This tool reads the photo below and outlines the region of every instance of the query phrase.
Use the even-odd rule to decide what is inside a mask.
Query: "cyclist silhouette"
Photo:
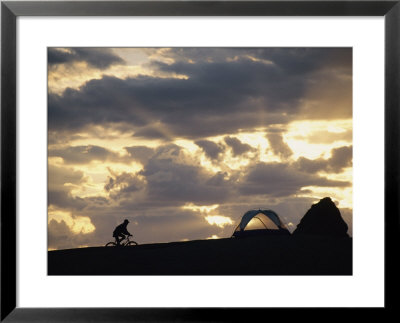
[[[113,238],[114,236],[117,244],[118,245],[120,245],[120,243],[125,237],[125,235],[132,236],[127,230],[127,226],[129,223],[129,222],[126,218],[123,223],[117,226],[113,232]]]

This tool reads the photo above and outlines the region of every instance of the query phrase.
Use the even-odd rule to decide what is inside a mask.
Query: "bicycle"
[[[108,242],[105,246],[107,247],[120,246],[135,246],[139,244],[136,241],[130,240],[130,236],[127,235],[123,240],[121,240],[119,245],[115,242],[117,241],[112,242]]]

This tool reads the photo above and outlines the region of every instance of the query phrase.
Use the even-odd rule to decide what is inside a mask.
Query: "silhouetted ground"
[[[55,275],[352,275],[352,239],[348,238],[305,236],[272,236],[270,237],[255,237],[239,239],[198,240],[194,241],[141,245],[133,247],[97,247],[52,251],[48,251],[48,275]]]
[[[340,211],[329,197],[325,197],[317,203],[312,205],[310,209],[306,213],[301,220],[293,234],[294,235],[313,235],[317,234],[325,236],[340,237],[349,237],[347,233],[348,231],[348,226],[342,217]]]

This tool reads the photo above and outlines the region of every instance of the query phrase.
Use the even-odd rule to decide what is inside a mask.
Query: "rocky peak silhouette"
[[[296,235],[302,234],[307,235],[331,236],[344,237],[349,237],[347,233],[349,227],[343,219],[339,210],[334,203],[329,197],[325,197],[317,203],[312,205],[310,209],[306,213],[301,220],[293,234]]]

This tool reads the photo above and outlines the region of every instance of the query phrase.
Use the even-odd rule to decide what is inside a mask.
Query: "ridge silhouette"
[[[160,243],[139,245],[131,248],[113,248],[97,247],[52,251],[48,251],[48,275],[55,275],[352,275],[352,240],[347,233],[347,225],[343,220],[338,209],[330,198],[324,198],[308,210],[292,235],[255,236],[242,239],[228,238],[212,240],[199,240],[180,242]],[[114,266],[119,263],[124,263],[124,266]]]

